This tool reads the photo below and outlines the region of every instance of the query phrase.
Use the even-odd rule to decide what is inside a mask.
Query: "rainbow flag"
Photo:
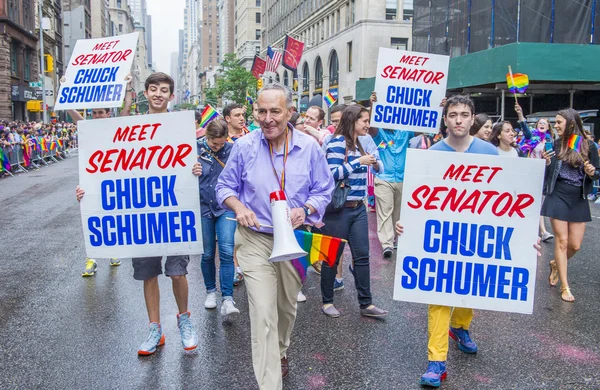
[[[573,150],[580,153],[582,141],[582,137],[574,134],[570,136],[568,143],[568,147]]]
[[[253,105],[253,100],[251,96],[248,92],[247,90],[246,92],[246,101],[251,105]]]
[[[520,73],[515,73],[511,75],[511,73],[507,73],[506,78],[509,91],[513,93],[524,93],[529,85],[529,80],[528,75]]]
[[[338,100],[330,93],[329,89],[326,94],[325,94],[323,98],[328,107],[330,107]]]
[[[48,152],[47,142],[45,138],[43,137],[39,137],[41,138],[41,142],[39,143],[41,143],[42,151],[47,152]]]
[[[58,146],[62,148],[63,147],[63,143],[61,139],[59,139],[61,138],[57,139]]]
[[[53,151],[56,147],[56,142],[54,139],[52,142],[51,140],[50,146],[50,150]]]
[[[333,268],[338,258],[342,253],[345,245],[345,241],[339,238],[332,237],[300,230],[295,230],[294,232],[297,240],[301,248],[309,254],[299,259],[292,260],[292,263],[300,275],[302,281],[304,281],[308,267],[322,260],[326,262],[329,266]]]
[[[395,144],[393,140],[391,140],[387,142],[387,143],[383,141],[377,146],[379,148],[377,149],[383,150],[394,145]]]
[[[207,104],[202,112],[201,117],[200,127],[205,128],[211,120],[215,119],[219,114],[217,110],[213,108],[210,104]]]
[[[0,168],[4,168],[4,170],[9,171],[10,171],[11,167],[8,157],[6,154],[6,152],[4,150],[0,149]]]
[[[30,166],[30,162],[31,148],[28,141],[26,139],[26,141],[24,144],[24,150],[23,154],[24,162],[24,166],[26,167]]]

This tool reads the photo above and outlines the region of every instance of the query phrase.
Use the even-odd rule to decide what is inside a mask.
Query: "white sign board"
[[[440,104],[445,96],[448,76],[449,60],[448,56],[414,52],[384,48],[380,48],[379,52],[375,85],[377,99],[372,108],[371,126],[387,129],[435,133],[439,131],[443,108]]]
[[[112,37],[83,40],[77,41],[60,87],[54,110],[105,108],[121,107],[126,91],[126,77],[130,72],[135,55],[139,33],[128,34]]]
[[[202,240],[198,178],[192,174],[192,166],[196,161],[197,151],[193,110],[182,112],[78,121],[79,147],[79,183],[85,194],[81,202],[81,213],[87,257],[118,258],[202,254]]]
[[[408,149],[401,212],[404,235],[399,236],[394,294],[395,300],[459,307],[531,314],[533,310],[536,274],[537,252],[533,245],[537,242],[541,201],[541,193],[544,174],[544,160]]]

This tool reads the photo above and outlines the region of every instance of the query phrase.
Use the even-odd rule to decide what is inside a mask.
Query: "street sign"
[[[42,86],[42,85],[41,81],[38,81],[34,82],[29,82],[29,87],[34,88],[41,88]]]

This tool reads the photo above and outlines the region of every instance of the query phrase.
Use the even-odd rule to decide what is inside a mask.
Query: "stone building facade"
[[[29,119],[29,115],[26,110],[26,101],[35,99],[35,90],[29,87],[29,81],[37,81],[39,73],[37,47],[37,38],[35,30],[35,0],[0,0],[0,119],[7,120],[18,119],[22,120]]]

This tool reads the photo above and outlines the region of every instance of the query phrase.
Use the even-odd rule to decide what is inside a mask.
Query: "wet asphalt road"
[[[132,267],[126,259],[120,267],[110,267],[107,260],[100,260],[97,276],[83,279],[84,251],[78,206],[74,198],[74,189],[77,183],[77,158],[72,158],[57,164],[11,178],[0,179],[0,368],[0,389],[253,389],[257,388],[252,371],[247,300],[244,285],[236,288],[235,299],[242,314],[233,321],[223,321],[218,310],[206,311],[203,306],[205,295],[198,257],[193,257],[189,267],[190,311],[201,341],[197,353],[187,355],[182,349],[176,323],[176,309],[168,278],[160,277],[162,323],[168,342],[155,356],[140,358],[135,352],[146,334],[147,319],[141,283],[132,279]],[[595,218],[588,226],[583,248],[570,265],[571,286],[577,300],[575,304],[561,302],[557,289],[547,286],[547,263],[552,253],[552,245],[545,244],[538,271],[534,315],[524,315],[477,311],[471,332],[481,351],[475,356],[464,355],[451,343],[447,380],[442,387],[446,389],[600,389],[600,264],[600,220]],[[345,266],[346,289],[336,294],[336,306],[343,315],[337,319],[326,318],[320,311],[319,275],[310,272],[303,290],[309,301],[299,304],[297,321],[289,351],[290,375],[284,382],[284,389],[415,389],[427,363],[426,345],[427,313],[425,305],[392,301],[394,261],[383,260],[374,232],[375,218],[371,213],[372,288],[375,304],[391,311],[384,321],[360,318],[352,277]],[[592,205],[592,214],[600,217],[600,207]]]

